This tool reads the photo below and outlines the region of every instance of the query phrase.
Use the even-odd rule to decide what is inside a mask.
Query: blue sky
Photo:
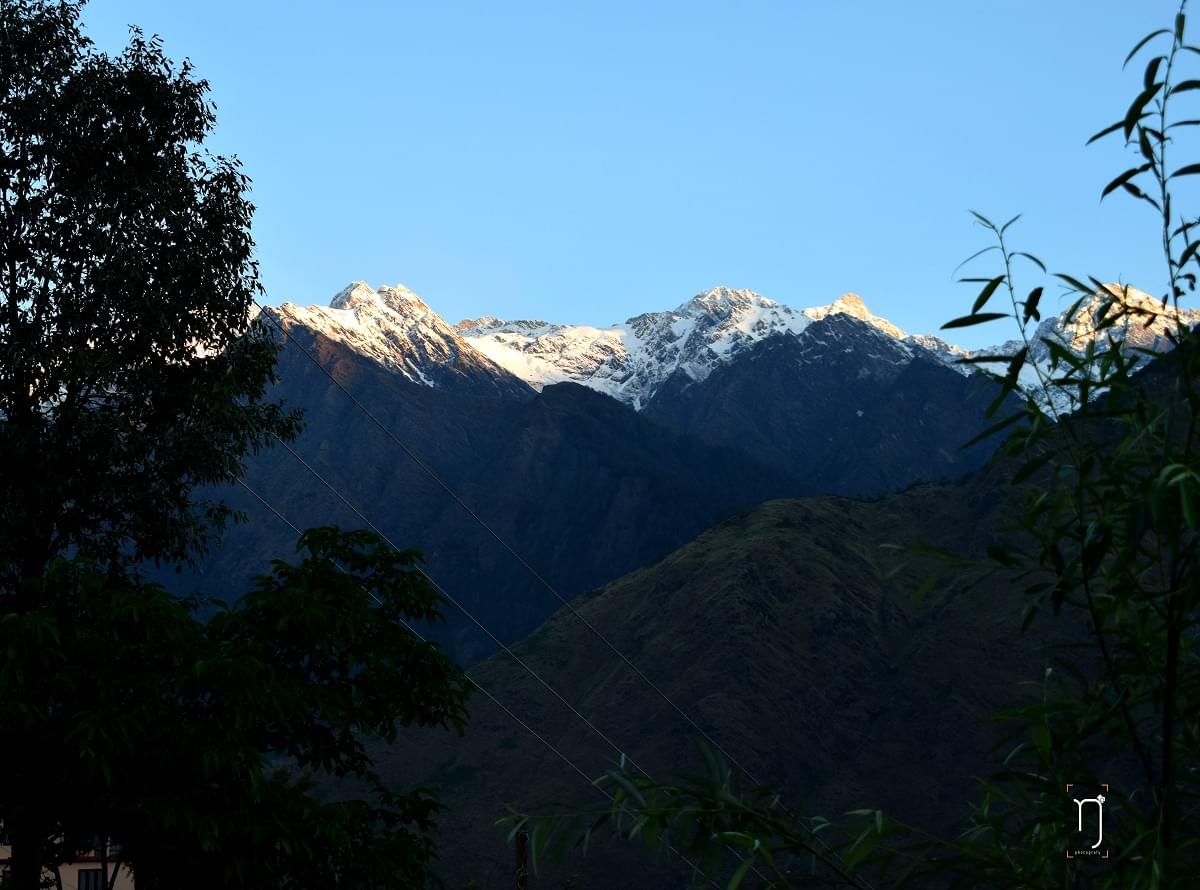
[[[1088,135],[1120,117],[1138,87],[1141,68],[1120,71],[1126,51],[1144,34],[1171,21],[1177,4],[1160,0],[935,0],[838,2],[632,2],[470,3],[92,0],[83,17],[88,33],[103,49],[118,49],[131,22],[162,36],[170,57],[189,57],[210,85],[220,118],[213,149],[239,155],[253,181],[257,249],[270,302],[324,303],[349,280],[408,284],[451,322],[483,314],[607,325],[646,310],[670,308],[714,284],[746,287],[795,306],[826,304],[845,291],[858,292],[873,310],[912,331],[929,331],[966,310],[973,293],[953,280],[958,262],[989,242],[966,211],[973,208],[1001,221],[1022,212],[1013,240],[1058,270],[1122,281],[1159,293],[1163,276],[1154,217],[1124,197],[1099,202],[1100,189],[1128,160],[1119,142],[1083,147]],[[1010,335],[999,328],[957,337],[969,346]]]

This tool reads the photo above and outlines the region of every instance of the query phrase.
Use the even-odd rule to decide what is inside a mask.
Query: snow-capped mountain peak
[[[407,325],[424,321],[435,326],[445,326],[445,322],[415,293],[404,285],[382,285],[376,290],[362,280],[351,283],[331,299],[328,309],[352,311],[359,320],[366,317],[389,317],[392,322],[400,320]]]
[[[693,381],[705,379],[715,367],[734,358],[763,339],[773,336],[800,336],[813,323],[836,313],[852,317],[907,345],[950,354],[953,348],[934,338],[913,339],[889,321],[873,314],[856,294],[846,293],[829,305],[798,310],[746,289],[719,286],[699,293],[672,310],[645,313],[606,328],[555,324],[531,320],[505,321],[490,316],[461,322],[456,326],[460,334],[477,349],[536,388],[560,381],[571,381],[597,389],[640,409],[669,378],[679,373]]]
[[[487,315],[450,326],[415,293],[402,285],[372,287],[356,280],[334,296],[328,307],[283,305],[279,313],[338,341],[419,383],[436,387],[440,374],[477,372],[494,379],[503,369],[536,389],[567,380],[598,390],[639,409],[646,405],[669,379],[678,387],[707,378],[714,370],[770,336],[808,337],[807,328],[835,314],[853,318],[901,346],[898,356],[924,355],[942,361],[966,376],[974,367],[958,360],[974,354],[931,335],[912,335],[872,312],[857,294],[846,292],[829,304],[798,310],[746,289],[713,287],[668,310],[644,313],[609,327],[558,324],[536,319],[506,320]],[[1094,318],[1102,296],[1086,301],[1072,321],[1062,315],[1043,319],[1031,339],[1030,361],[1024,374],[1033,375],[1049,359],[1043,340],[1057,340],[1080,352],[1097,336]],[[1157,352],[1168,347],[1166,333],[1175,324],[1176,312],[1148,295],[1130,288],[1124,290],[1128,304],[1155,317],[1131,319],[1104,333]],[[1011,343],[978,352],[985,355],[1008,355],[1019,348]],[[1182,310],[1177,316],[1191,325],[1200,322],[1200,310]]]
[[[327,307],[315,306],[302,307],[286,302],[278,309],[281,316],[337,341],[399,373],[413,382],[436,387],[438,376],[447,372],[469,373],[479,370],[480,365],[490,366],[493,372],[500,372],[467,344],[465,340],[416,294],[404,285],[381,286],[375,289],[358,280],[338,292]]]
[[[352,309],[356,306],[368,302],[379,300],[379,294],[364,281],[355,281],[346,286],[343,290],[337,293],[330,301],[329,308],[342,310],[347,309]]]
[[[812,321],[800,312],[748,290],[718,287],[699,293],[673,310],[644,313],[606,328],[577,325],[562,325],[532,320],[504,321],[491,317],[462,321],[456,328],[477,349],[536,388],[564,380],[587,385],[640,409],[667,379],[678,372],[693,380],[703,379],[718,364],[765,337],[776,334],[798,334]]]
[[[1091,341],[1096,340],[1098,352],[1106,349],[1109,336],[1132,347],[1159,352],[1171,348],[1166,336],[1181,323],[1188,327],[1200,323],[1200,309],[1179,309],[1135,288],[1117,284],[1107,284],[1106,288],[1112,296],[1098,292],[1083,301],[1072,318],[1068,319],[1065,311],[1055,318],[1046,319],[1039,324],[1035,339],[1040,341],[1047,337],[1052,337],[1081,353]],[[1103,304],[1110,300],[1129,309],[1129,314],[1119,319],[1114,326],[1097,332],[1098,314]],[[1114,309],[1107,314],[1114,315]]]
[[[909,337],[904,331],[889,321],[872,313],[857,294],[851,293],[846,293],[827,306],[810,308],[803,311],[805,315],[814,320],[818,320],[832,314],[843,314],[865,322],[899,340],[904,340]]]
[[[1052,358],[1048,343],[1058,343],[1081,356],[1093,342],[1097,354],[1107,351],[1109,338],[1139,351],[1166,352],[1174,347],[1168,335],[1180,325],[1190,327],[1200,324],[1200,310],[1175,307],[1130,286],[1112,283],[1103,286],[1106,292],[1098,291],[1082,300],[1073,315],[1068,316],[1069,309],[1042,319],[1028,337],[1029,352],[1017,379],[1024,390],[1044,406],[1060,414],[1078,409],[1076,390],[1070,387],[1052,387],[1046,392],[1043,382],[1056,375],[1051,372]],[[1120,318],[1111,326],[1098,331],[1099,311],[1107,301],[1129,308],[1129,313]],[[1025,346],[1024,340],[1013,339],[966,355],[1013,356]],[[999,362],[982,365],[995,373],[1004,373],[1007,364]],[[1110,308],[1106,314],[1113,318],[1118,310]]]
[[[715,318],[724,318],[734,313],[743,312],[756,305],[765,306],[779,306],[775,302],[746,289],[735,289],[719,286],[698,294],[675,309],[677,315],[694,315],[698,313],[706,313]]]

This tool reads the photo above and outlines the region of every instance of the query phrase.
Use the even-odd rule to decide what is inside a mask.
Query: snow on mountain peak
[[[832,314],[843,314],[865,322],[899,340],[904,340],[909,337],[904,331],[889,321],[873,314],[858,295],[853,293],[846,293],[827,306],[809,308],[804,310],[805,315],[814,320],[818,320]]]
[[[329,305],[329,309],[358,311],[359,315],[375,313],[380,310],[374,307],[382,306],[387,310],[405,317],[415,319],[437,315],[415,292],[401,284],[393,285],[382,285],[377,289],[373,289],[365,281],[355,281],[345,287],[332,298]]]
[[[1053,408],[1057,413],[1067,413],[1078,408],[1076,394],[1071,388],[1052,387],[1048,394],[1043,388],[1042,380],[1050,377],[1051,355],[1047,342],[1059,343],[1080,355],[1094,342],[1097,355],[1107,350],[1109,337],[1136,349],[1165,353],[1175,346],[1167,335],[1179,325],[1194,326],[1200,323],[1200,309],[1176,309],[1172,305],[1130,286],[1111,283],[1081,301],[1074,314],[1068,318],[1068,310],[1043,318],[1029,337],[1029,353],[1017,379],[1020,385],[1045,407]],[[1102,306],[1111,301],[1129,308],[1130,312],[1117,320],[1113,326],[1097,331],[1098,313]],[[985,348],[969,355],[1013,356],[1026,344],[1021,340],[1009,340],[1002,344]],[[987,363],[986,367],[997,373],[1004,373],[1005,363]],[[1117,311],[1111,308],[1106,315],[1111,316]]]
[[[672,310],[647,312],[610,327],[557,324],[535,319],[504,320],[488,315],[450,326],[410,289],[401,285],[372,287],[356,280],[334,296],[328,307],[283,305],[281,313],[376,360],[417,382],[433,386],[438,374],[463,362],[503,368],[536,389],[565,380],[587,386],[641,409],[669,378],[698,381],[763,339],[774,336],[805,336],[807,327],[832,315],[845,315],[902,344],[905,355],[928,354],[966,375],[973,367],[957,360],[973,354],[931,335],[909,335],[889,321],[872,313],[858,294],[846,293],[826,305],[797,310],[746,289],[715,287],[699,293]],[[1127,304],[1157,316],[1149,321],[1133,319],[1105,332],[1139,347],[1157,350],[1167,349],[1166,333],[1178,317],[1190,324],[1200,323],[1200,310],[1175,311],[1148,295],[1130,288],[1124,290]],[[1045,318],[1035,331],[1027,374],[1048,359],[1043,339],[1055,339],[1080,352],[1096,337],[1095,315],[1103,297],[1097,295],[1084,302],[1073,321],[1061,316]],[[1004,356],[1018,347],[1007,344],[979,353]]]
[[[1118,284],[1107,284],[1108,294],[1097,292],[1082,302],[1072,319],[1068,319],[1065,312],[1054,318],[1045,320],[1039,324],[1036,337],[1039,341],[1046,336],[1053,336],[1077,351],[1083,351],[1091,340],[1097,340],[1097,351],[1107,348],[1108,336],[1137,348],[1161,351],[1171,348],[1166,336],[1181,322],[1189,327],[1200,322],[1200,309],[1179,309],[1135,288]],[[1130,310],[1130,314],[1123,317],[1112,327],[1097,333],[1097,315],[1103,304],[1112,297]]]
[[[749,290],[721,286],[702,291],[672,310],[645,313],[606,328],[554,324],[538,320],[505,321],[491,316],[460,322],[457,329],[475,348],[537,389],[560,381],[571,381],[602,391],[637,408],[646,404],[664,382],[677,373],[696,381],[705,379],[712,370],[767,337],[782,335],[803,336],[810,325],[832,315],[845,315],[902,344],[904,355],[924,354],[967,376],[973,367],[958,361],[971,353],[932,335],[910,335],[890,321],[874,314],[857,294],[846,292],[829,304],[798,310]]]
[[[810,324],[837,313],[863,321],[889,337],[935,352],[940,357],[953,349],[936,338],[909,338],[900,328],[870,312],[858,295],[846,293],[829,305],[797,310],[749,290],[719,286],[699,293],[672,310],[645,313],[606,328],[553,324],[542,321],[504,321],[490,316],[458,323],[458,332],[478,350],[536,388],[567,380],[597,389],[638,408],[646,404],[663,383],[678,373],[693,381],[703,380],[716,368],[768,336],[801,335]]]
[[[358,304],[378,299],[380,295],[364,281],[355,281],[348,285],[335,295],[330,302],[330,308],[337,309],[351,309]]]
[[[719,287],[699,293],[672,311],[647,312],[606,328],[551,324],[541,321],[502,321],[489,317],[459,323],[458,330],[474,347],[536,388],[557,382],[570,381],[589,386],[640,409],[667,379],[678,372],[693,380],[703,379],[719,364],[768,335],[799,333],[812,321],[795,310],[748,290]]]
[[[434,386],[430,371],[456,364],[464,351],[472,351],[461,336],[412,291],[403,285],[384,286],[374,289],[362,281],[355,281],[340,291],[331,299],[329,307],[315,306],[302,307],[286,302],[279,309],[282,315],[330,338],[343,342],[359,353],[375,360],[417,383]]]
[[[775,302],[746,289],[735,289],[719,286],[695,295],[692,299],[677,307],[675,313],[681,315],[692,315],[698,312],[704,312],[714,316],[723,317],[738,311],[742,311],[756,304],[778,306]]]

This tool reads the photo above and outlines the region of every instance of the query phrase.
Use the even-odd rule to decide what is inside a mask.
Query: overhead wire
[[[414,569],[432,588],[476,625],[508,656],[619,755],[621,764],[627,763],[653,783],[653,778],[649,772],[638,764],[628,753],[572,704],[522,658],[503,642],[467,608],[436,582],[422,566],[416,565]],[[382,540],[397,553],[401,552],[399,547],[349,499],[301,456],[288,442],[276,435],[275,439],[300,464],[347,507]],[[734,847],[729,848],[740,861],[744,861],[744,855]],[[767,880],[756,867],[752,867],[758,877]],[[242,485],[250,490],[244,481],[238,478]],[[259,496],[261,502],[267,502]]]
[[[560,759],[572,770],[611,802],[615,803],[614,796],[595,782],[588,774],[555,745],[499,700],[467,671],[463,669],[463,676],[470,684],[518,725]],[[239,476],[236,481],[240,485],[299,537],[304,533],[280,511]],[[715,880],[708,876],[685,854],[669,843],[667,848],[680,858],[697,876],[705,877],[716,890],[722,890]],[[396,620],[421,642],[428,644],[429,640],[401,616]],[[418,565],[417,572],[440,593],[445,594],[437,584]],[[381,607],[383,602],[378,595],[366,587],[361,588]],[[577,711],[563,700],[566,705],[598,733],[600,732]],[[344,573],[351,574],[331,559],[331,565]],[[380,533],[375,532],[397,552],[397,548]]]
[[[440,488],[544,588],[614,654],[646,685],[652,690],[694,730],[709,744],[755,785],[763,785],[754,773],[721,745],[583,615],[570,600],[563,596],[488,523],[468,504],[424,461],[334,376],[316,356],[294,337],[268,309],[255,300],[260,313],[271,321],[289,343],[298,348],[329,380],[338,389],[433,482]],[[823,840],[810,830],[813,844],[829,856],[840,859],[837,853],[826,845]],[[849,879],[870,890],[871,884],[859,877],[852,878],[837,864],[825,861],[845,879]],[[795,820],[795,814],[780,804],[786,815]]]

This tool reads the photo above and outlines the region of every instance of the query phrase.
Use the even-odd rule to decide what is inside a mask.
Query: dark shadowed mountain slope
[[[820,492],[874,495],[923,479],[957,475],[976,465],[976,454],[959,452],[956,445],[982,427],[981,392],[991,384],[925,360],[921,348],[897,340],[858,319],[838,314],[813,322],[801,336],[772,336],[692,386],[667,386],[643,412],[591,389],[563,382],[537,392],[475,349],[408,292],[384,288],[378,294],[355,285],[338,296],[330,310],[270,310],[295,339],[280,353],[278,395],[305,412],[307,427],[293,448],[399,546],[421,548],[435,577],[503,641],[518,639],[544,620],[560,603],[359,409],[299,348],[308,349],[331,375],[397,436],[564,597],[573,597],[666,554],[721,518],[766,499]],[[203,566],[203,591],[235,598],[270,559],[292,555],[294,534],[243,490],[234,487],[228,497],[254,520],[232,531]],[[324,524],[358,528],[363,522],[279,445],[252,458],[245,479],[301,529]],[[462,660],[472,661],[495,651],[495,644],[460,614],[434,633]]]
[[[494,365],[473,365],[432,385],[407,378],[305,327],[291,326],[292,335],[319,358],[324,367],[567,598],[660,557],[729,513],[782,493],[805,493],[805,486],[740,454],[673,433],[615,400],[571,383],[535,392]],[[504,641],[527,634],[559,605],[557,601],[480,527],[292,343],[280,354],[278,395],[305,412],[306,428],[292,447],[400,547],[417,547],[425,553],[430,573]],[[208,592],[235,597],[270,558],[291,555],[295,535],[243,490],[235,487],[227,495],[252,518],[232,531],[205,564],[197,582]],[[279,445],[254,457],[246,481],[301,529],[326,523],[359,528],[363,523]],[[452,615],[449,626],[434,631],[463,660],[472,661],[495,647],[460,615]]]
[[[735,447],[772,466],[789,469],[820,491],[852,495],[878,495],[918,481],[956,478],[980,466],[992,452],[990,442],[963,451],[960,447],[986,426],[985,410],[997,387],[983,375],[963,375],[918,346],[898,339],[861,320],[845,314],[830,314],[808,326],[800,335],[766,338],[734,361],[721,365],[700,382],[679,374],[665,385],[645,409],[646,414],[678,432],[694,435],[711,444]]]
[[[579,611],[716,740],[762,780],[782,785],[786,804],[804,813],[835,814],[853,806],[879,806],[925,826],[945,827],[962,816],[993,739],[981,717],[1022,694],[1018,684],[1038,677],[1043,663],[1040,640],[1071,631],[1064,623],[1020,636],[1020,595],[999,582],[969,590],[960,583],[945,584],[921,605],[911,597],[926,569],[914,566],[889,579],[892,556],[879,545],[925,540],[960,551],[979,552],[991,541],[1005,492],[989,472],[961,484],[924,485],[872,503],[832,497],[770,502],[721,524],[654,565],[634,572],[576,602]],[[483,888],[506,888],[512,852],[494,823],[508,801],[531,813],[562,805],[598,808],[603,798],[491,703],[477,695],[468,734],[456,744],[430,746],[419,733],[384,754],[385,769],[400,783],[431,780],[445,797],[441,844],[450,887],[477,878]],[[692,728],[566,610],[558,612],[515,650],[638,763],[659,778],[697,767]],[[506,656],[497,655],[475,669],[473,676],[590,775],[600,775],[618,756]],[[684,886],[680,869],[657,870],[648,854],[614,842],[563,869],[580,874],[582,888]]]

